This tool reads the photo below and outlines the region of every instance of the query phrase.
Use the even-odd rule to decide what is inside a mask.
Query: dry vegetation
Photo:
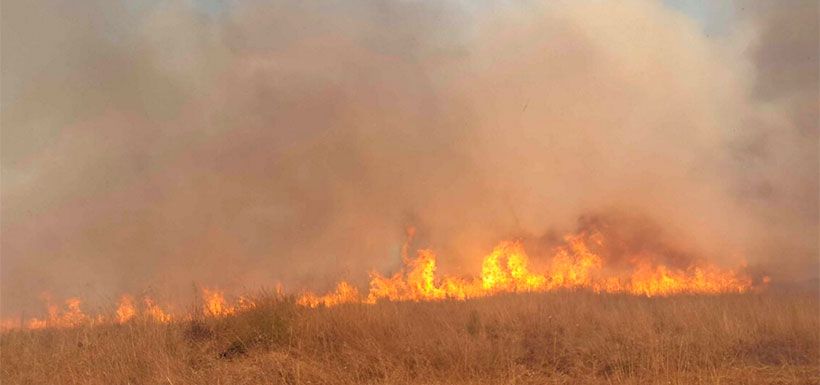
[[[258,308],[226,318],[204,318],[168,325],[135,320],[125,324],[59,330],[13,331],[2,334],[2,384],[326,384],[531,384],[574,383],[741,384],[751,383],[814,384],[820,382],[820,311],[816,294],[758,294],[653,298],[576,292],[502,296],[464,302],[388,303],[309,309],[294,305],[292,300],[266,298]]]

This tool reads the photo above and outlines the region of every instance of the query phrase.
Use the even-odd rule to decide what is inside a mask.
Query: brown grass
[[[382,303],[375,305],[351,305],[325,309],[308,309],[295,306],[291,300],[266,298],[258,308],[228,318],[206,318],[166,325],[135,320],[127,324],[53,330],[5,332],[0,339],[2,384],[428,384],[565,384],[588,383],[640,384],[820,384],[820,308],[815,294],[758,294],[653,298],[576,292],[504,296],[464,302]]]

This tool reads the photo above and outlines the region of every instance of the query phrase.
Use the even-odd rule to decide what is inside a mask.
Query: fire
[[[482,266],[481,285],[481,289],[487,292],[514,291],[532,291],[544,285],[546,281],[545,277],[530,272],[528,268],[528,258],[519,244],[511,242],[501,242],[484,260]]]
[[[217,316],[226,315],[233,313],[233,310],[226,305],[224,295],[222,292],[213,289],[203,288],[202,293],[204,303],[203,306],[203,311],[205,314]]]
[[[121,324],[137,318],[144,320],[149,320],[161,323],[169,323],[173,318],[149,297],[144,297],[140,308],[136,305],[132,296],[126,294],[121,296],[119,302],[115,315],[115,322]]]
[[[600,293],[623,293],[647,296],[662,296],[684,293],[703,294],[736,293],[748,291],[752,288],[752,279],[738,271],[722,269],[708,263],[700,263],[682,268],[665,265],[648,256],[637,256],[628,260],[625,266],[611,266],[590,248],[589,244],[602,244],[599,235],[582,235],[566,236],[564,245],[556,249],[549,261],[541,272],[535,272],[530,268],[528,255],[519,241],[502,241],[482,260],[480,277],[466,278],[449,276],[437,277],[437,255],[429,249],[419,250],[415,258],[409,258],[403,254],[403,268],[394,275],[386,277],[376,272],[371,273],[367,297],[360,296],[356,288],[343,280],[332,293],[320,296],[309,292],[302,295],[298,303],[308,307],[329,306],[352,302],[374,303],[381,300],[398,301],[421,301],[451,299],[460,300],[483,297],[500,293],[545,292],[563,289],[585,289]],[[405,255],[408,249],[406,243],[402,250]]]
[[[175,320],[188,318],[192,315],[182,316],[174,315],[158,304],[150,297],[144,296],[140,304],[133,296],[126,294],[120,296],[115,310],[109,315],[104,314],[88,315],[81,310],[82,301],[78,298],[72,297],[65,301],[64,307],[60,307],[51,303],[49,295],[43,294],[43,299],[46,304],[47,317],[41,318],[30,318],[25,321],[22,317],[14,318],[8,318],[0,320],[0,330],[6,330],[22,328],[33,330],[48,328],[69,328],[87,325],[108,323],[113,324],[124,324],[136,320],[143,322],[169,323]],[[224,293],[216,289],[202,288],[203,305],[202,314],[209,317],[221,317],[250,309],[257,305],[254,301],[244,296],[239,296],[235,303],[229,303],[226,299]],[[281,294],[281,288],[277,288],[277,293]],[[322,303],[333,303],[329,300]]]
[[[69,328],[87,325],[110,323],[123,324],[133,320],[138,319],[161,323],[169,323],[174,319],[169,313],[158,305],[149,297],[143,297],[142,306],[138,306],[134,299],[131,295],[125,294],[120,297],[115,311],[109,315],[102,314],[88,315],[82,309],[82,302],[79,298],[73,297],[66,300],[63,307],[52,304],[50,300],[50,295],[45,294],[41,296],[46,304],[47,316],[43,318],[30,318],[25,320],[21,317],[0,320],[0,330],[6,330],[22,328],[33,330],[48,328]]]
[[[44,319],[32,318],[25,322],[26,327],[30,329],[40,329],[48,327],[73,327],[96,320],[86,315],[81,309],[81,300],[78,298],[70,298],[65,301],[65,306],[62,310],[58,306],[51,304],[47,304],[48,313],[48,317]],[[44,296],[46,301],[49,300],[48,296]]]
[[[216,289],[202,288],[203,308],[203,314],[210,316],[219,317],[233,314],[238,311],[246,310],[255,307],[255,303],[247,297],[241,296],[238,299],[237,303],[234,305],[229,304],[226,300],[223,292]]]
[[[338,284],[334,292],[328,294],[323,296],[318,296],[311,293],[306,293],[299,298],[296,302],[300,305],[311,307],[316,307],[322,304],[329,306],[345,303],[358,302],[360,299],[358,291],[355,287],[344,281],[338,282]]]
[[[173,318],[160,307],[150,298],[146,297],[143,301],[144,305],[144,314],[150,319],[157,322],[164,323],[169,323]]]
[[[522,243],[518,241],[502,241],[481,260],[477,275],[471,277],[442,275],[438,272],[438,257],[433,250],[423,248],[410,257],[410,244],[416,230],[410,228],[407,232],[407,240],[401,249],[402,257],[402,268],[394,274],[387,276],[375,271],[371,272],[368,289],[364,293],[348,281],[340,281],[332,292],[322,295],[306,291],[295,301],[306,308],[329,307],[352,303],[372,304],[382,301],[410,301],[463,300],[505,293],[546,292],[557,290],[587,290],[598,293],[621,293],[651,297],[686,293],[699,294],[738,293],[764,287],[772,280],[763,276],[761,285],[756,287],[742,269],[730,270],[696,260],[679,261],[675,264],[664,263],[662,253],[641,252],[627,257],[615,258],[606,255],[602,236],[596,233],[571,235],[546,258],[538,258],[537,267],[533,267]],[[72,297],[66,300],[62,306],[53,304],[49,295],[43,294],[47,317],[25,319],[21,317],[0,320],[0,330],[22,328],[32,329],[53,328],[66,328],[104,323],[121,324],[138,321],[144,322],[167,323],[194,316],[173,314],[146,295],[139,301],[127,293],[121,296],[112,314],[89,315],[83,312],[81,299]],[[240,296],[234,301],[229,301],[221,290],[214,288],[201,288],[201,315],[208,317],[223,317],[254,308],[257,303],[246,297]],[[284,297],[285,290],[277,284],[276,294]]]
[[[120,299],[118,307],[116,311],[116,321],[119,323],[124,323],[130,320],[136,315],[136,311],[134,307],[133,300],[130,295],[123,295]]]

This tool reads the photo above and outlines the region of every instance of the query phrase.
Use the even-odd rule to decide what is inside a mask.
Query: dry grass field
[[[294,304],[293,299],[259,298],[257,308],[223,318],[205,317],[165,325],[136,319],[122,325],[102,325],[69,329],[19,330],[2,333],[2,384],[552,384],[604,383],[612,384],[820,384],[820,311],[816,294],[773,293],[653,298],[625,295],[600,295],[583,292],[559,292],[540,294],[508,295],[466,301],[414,302],[344,305],[331,308],[308,309]]]

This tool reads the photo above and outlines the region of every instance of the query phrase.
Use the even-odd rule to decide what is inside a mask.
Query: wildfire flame
[[[437,256],[432,250],[424,249],[418,251],[415,258],[403,258],[404,266],[400,271],[388,278],[376,272],[371,273],[368,294],[362,297],[355,287],[344,281],[340,282],[334,291],[321,296],[307,291],[301,296],[298,303],[308,307],[333,306],[344,303],[374,303],[381,300],[396,301],[424,301],[450,299],[461,300],[488,296],[501,293],[545,292],[563,289],[585,289],[600,293],[624,293],[649,296],[664,296],[683,293],[701,294],[738,293],[749,291],[753,287],[751,279],[739,271],[722,269],[714,265],[703,263],[680,268],[653,262],[652,258],[635,257],[628,260],[626,268],[614,269],[588,247],[587,241],[597,241],[595,236],[576,235],[565,237],[566,244],[558,248],[542,273],[530,271],[529,258],[520,242],[514,241],[501,242],[482,260],[480,277],[466,278],[449,276],[437,277]],[[408,247],[406,243],[402,250],[405,254]],[[769,282],[764,277],[764,284]]]
[[[410,257],[410,244],[415,233],[414,228],[408,228],[406,241],[401,249],[403,267],[393,275],[385,276],[375,271],[370,273],[369,287],[366,294],[361,293],[357,287],[346,281],[340,281],[332,292],[322,295],[306,291],[297,300],[297,304],[310,308],[334,306],[347,303],[373,304],[380,301],[411,301],[462,300],[489,296],[501,293],[541,292],[582,289],[600,293],[622,293],[647,296],[663,296],[684,293],[700,294],[741,293],[758,288],[742,269],[728,270],[703,262],[691,262],[682,267],[661,263],[654,256],[639,254],[626,258],[615,264],[596,253],[594,246],[603,244],[599,234],[578,234],[565,237],[563,245],[556,248],[546,263],[538,269],[530,268],[530,259],[520,241],[502,241],[485,257],[480,266],[480,275],[474,277],[438,276],[437,255],[430,249],[419,249],[414,257]],[[48,314],[46,318],[16,319],[4,319],[0,321],[0,330],[22,328],[33,329],[74,327],[99,323],[122,324],[138,320],[162,323],[188,318],[193,315],[174,315],[147,296],[143,296],[141,302],[127,294],[120,297],[115,311],[109,315],[88,315],[82,312],[80,298],[68,298],[62,307],[52,304],[49,295],[43,295]],[[222,291],[214,288],[201,288],[201,315],[208,317],[223,317],[255,307],[255,302],[242,296],[230,303]],[[761,287],[770,283],[769,277],[762,277]],[[276,293],[284,296],[284,290],[277,285]]]
[[[32,318],[25,322],[25,326],[30,329],[40,329],[48,327],[69,327],[78,326],[82,324],[97,320],[86,315],[80,308],[81,302],[80,298],[70,298],[65,301],[65,306],[62,310],[58,306],[51,304],[47,304],[48,313],[48,317],[44,319]],[[49,301],[48,296],[45,296],[47,301]]]
[[[238,311],[246,310],[256,306],[252,300],[244,296],[239,297],[236,304],[232,305],[227,302],[225,298],[224,293],[217,289],[202,288],[203,306],[203,313],[209,316],[220,317],[230,315],[235,313]]]
[[[116,313],[117,318],[115,319],[119,323],[124,323],[128,321],[133,318],[136,314],[136,310],[135,310],[132,297],[128,295],[123,295],[120,299],[118,307]]]

